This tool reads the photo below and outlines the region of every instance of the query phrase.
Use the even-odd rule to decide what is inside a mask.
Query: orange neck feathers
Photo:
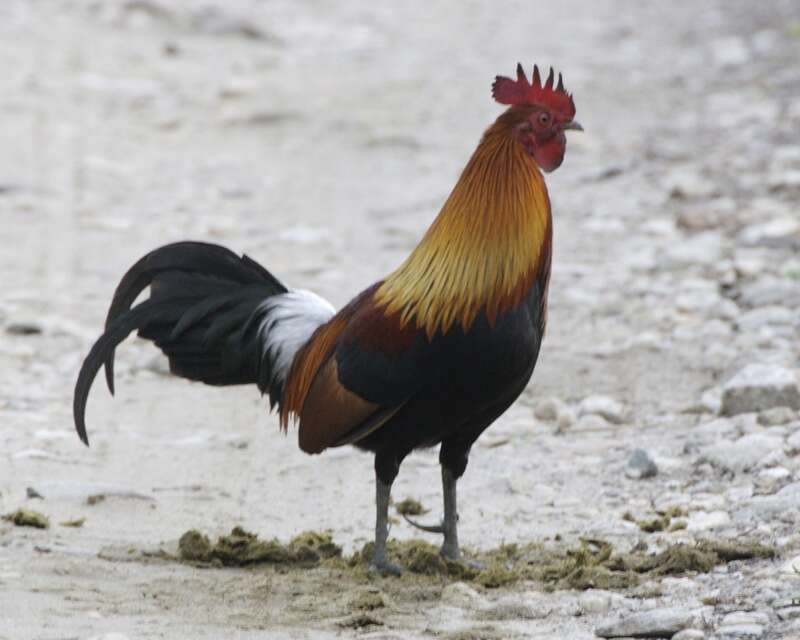
[[[402,327],[413,321],[431,339],[437,331],[446,332],[457,322],[467,332],[481,309],[485,309],[489,322],[493,325],[499,313],[519,305],[540,269],[541,259],[549,259],[551,216],[549,198],[542,174],[535,162],[524,150],[505,118],[501,116],[486,132],[438,216],[421,241],[404,263],[386,279],[375,293],[376,302],[384,307],[387,314],[399,313]]]

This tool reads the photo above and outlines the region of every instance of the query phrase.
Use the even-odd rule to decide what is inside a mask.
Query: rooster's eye
[[[547,113],[543,112],[539,114],[538,119],[539,124],[543,126],[546,126],[550,124],[550,115]]]

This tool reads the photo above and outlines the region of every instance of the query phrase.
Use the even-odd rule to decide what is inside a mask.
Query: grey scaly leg
[[[457,523],[458,519],[456,489],[457,480],[447,467],[441,466],[444,507],[444,518],[440,525],[423,525],[404,515],[405,520],[413,526],[426,532],[444,534],[444,540],[440,550],[443,556],[452,560],[460,560],[460,554],[457,531]]]
[[[386,548],[388,536],[388,513],[391,485],[383,483],[376,475],[376,519],[374,553],[370,569],[385,574],[401,575],[402,570],[399,566],[389,561]]]
[[[440,525],[423,525],[404,515],[405,520],[415,527],[426,532],[443,534],[444,540],[440,550],[441,555],[447,559],[464,563],[469,566],[479,570],[485,568],[481,562],[473,560],[463,560],[459,546],[457,530],[458,517],[457,504],[457,479],[453,471],[443,464],[442,468],[442,481],[444,504],[444,518]]]
[[[442,525],[444,539],[441,549],[441,554],[445,557],[452,560],[457,561],[461,559],[457,530],[458,515],[457,508],[457,480],[446,466],[442,466],[441,470],[442,474],[442,481],[444,504],[444,519]]]

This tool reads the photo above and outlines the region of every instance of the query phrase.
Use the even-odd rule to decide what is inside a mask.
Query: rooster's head
[[[546,80],[543,85],[538,66],[534,66],[532,79],[529,83],[521,64],[517,65],[517,80],[506,77],[497,76],[492,86],[493,98],[500,103],[511,107],[501,118],[505,120],[524,148],[544,171],[550,172],[559,167],[563,161],[566,145],[565,130],[583,130],[582,126],[574,120],[575,106],[572,97],[564,88],[561,73],[556,86],[552,67]]]

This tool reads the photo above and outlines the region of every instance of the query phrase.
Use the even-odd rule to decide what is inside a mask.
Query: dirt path
[[[26,507],[47,514],[52,526],[44,531],[0,522],[0,638],[415,638],[593,638],[596,626],[635,614],[676,609],[705,637],[800,637],[800,583],[789,562],[800,555],[800,409],[767,411],[800,357],[800,150],[800,11],[788,0],[759,11],[749,2],[672,2],[660,7],[616,1],[464,5],[451,2],[367,10],[361,3],[143,0],[109,2],[8,0],[0,4],[0,330],[0,514]],[[317,567],[206,568],[180,564],[146,553],[158,548],[174,551],[180,534],[193,527],[216,537],[237,524],[284,543],[305,530],[329,530],[348,556],[370,539],[373,519],[372,458],[349,449],[306,458],[281,434],[254,389],[216,390],[168,378],[154,349],[133,340],[119,351],[116,399],[97,384],[87,410],[92,449],[84,449],[71,429],[71,395],[77,368],[102,323],[113,288],[128,265],[153,246],[184,238],[212,240],[251,255],[293,285],[307,286],[339,305],[402,261],[429,224],[483,131],[499,111],[488,90],[495,73],[511,74],[516,62],[559,65],[574,96],[585,135],[571,137],[564,167],[547,178],[555,211],[555,253],[548,334],[532,384],[518,403],[478,442],[461,486],[461,540],[481,553],[512,543],[575,548],[581,537],[610,541],[619,552],[653,553],[702,539],[756,540],[777,550],[774,560],[733,561],[706,572],[644,578],[637,587],[575,591],[528,579],[494,588],[437,576],[376,579],[336,561]],[[415,497],[437,518],[440,502],[436,451],[415,453],[403,466],[393,497]],[[721,385],[750,363],[761,363],[762,396],[744,414],[719,418]],[[625,465],[638,447],[659,467],[656,477],[635,481]],[[645,533],[637,523],[672,507],[675,516],[663,532]],[[391,535],[402,541],[418,535],[399,518]],[[79,528],[58,524],[85,517]]]

